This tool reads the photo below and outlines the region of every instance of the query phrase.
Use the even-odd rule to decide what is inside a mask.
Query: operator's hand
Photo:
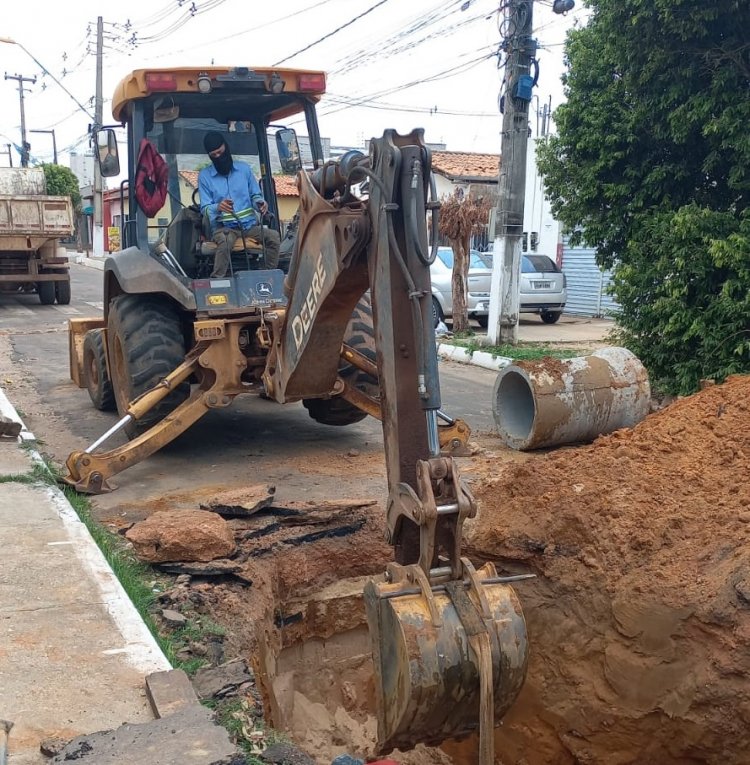
[[[223,199],[218,205],[219,212],[229,213],[233,212],[233,201],[230,199]]]
[[[263,200],[259,202],[258,202],[256,206],[261,215],[265,215],[268,210],[268,206],[267,201]]]

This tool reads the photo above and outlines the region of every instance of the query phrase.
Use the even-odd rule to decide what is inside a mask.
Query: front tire
[[[108,319],[109,366],[118,413],[122,417],[126,414],[130,402],[156,385],[184,361],[186,351],[179,313],[164,297],[137,295],[120,295],[111,301]],[[164,398],[142,418],[125,426],[125,432],[131,440],[146,431],[161,420],[189,396],[190,386],[185,382]]]
[[[89,395],[96,409],[103,411],[113,411],[117,408],[113,389],[106,366],[106,352],[103,339],[103,331],[99,329],[94,329],[87,332],[84,338],[83,349],[83,362],[84,378]]]
[[[546,324],[554,324],[560,319],[561,313],[559,312],[546,311],[542,311],[540,315],[542,320]]]
[[[363,420],[368,414],[339,396],[328,399],[303,399],[303,405],[308,411],[311,418],[320,423],[333,426],[346,426]],[[374,362],[376,358],[372,310],[369,294],[365,294],[360,300],[353,313],[345,334],[344,342]],[[339,375],[351,385],[374,398],[379,398],[379,384],[376,378],[347,363],[343,363],[339,368]]]
[[[437,328],[438,324],[442,321],[444,321],[444,315],[441,307],[439,302],[436,297],[432,296],[432,308],[434,327]]]

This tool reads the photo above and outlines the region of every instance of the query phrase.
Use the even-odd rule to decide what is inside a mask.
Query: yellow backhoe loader
[[[86,450],[69,455],[67,482],[82,492],[108,491],[110,477],[155,452],[213,408],[227,407],[240,394],[262,395],[281,404],[301,400],[314,420],[342,426],[371,415],[382,420],[388,481],[387,533],[396,555],[381,581],[368,583],[365,598],[376,670],[379,748],[382,752],[463,736],[479,728],[481,765],[493,763],[493,729],[519,693],[527,668],[527,638],[522,610],[507,577],[499,577],[490,563],[476,571],[461,551],[463,522],[476,513],[475,501],[459,474],[452,454],[465,445],[469,427],[441,412],[429,271],[436,244],[428,241],[427,217],[436,236],[438,207],[431,175],[431,156],[420,129],[404,136],[390,130],[370,143],[369,153],[351,152],[335,162],[324,162],[315,108],[326,87],[323,72],[268,68],[215,68],[137,70],[120,82],[113,99],[113,117],[128,129],[129,183],[121,195],[123,250],[105,261],[103,318],[70,321],[71,375],[100,409],[118,409],[120,421]],[[213,245],[194,192],[196,171],[208,162],[202,140],[208,130],[222,132],[235,158],[248,162],[257,172],[274,227],[279,218],[274,172],[295,172],[299,193],[298,223],[289,263],[267,270],[262,245],[242,239],[232,254],[230,275],[211,279]],[[146,139],[167,164],[160,188],[140,188],[136,155]],[[119,175],[119,156],[113,128],[94,126],[102,175]],[[309,157],[285,120],[303,117],[309,139]],[[161,191],[166,191],[164,209],[151,218],[142,208]],[[103,443],[121,429],[132,439],[124,446],[102,451]]]

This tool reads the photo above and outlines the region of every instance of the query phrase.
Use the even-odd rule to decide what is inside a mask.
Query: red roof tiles
[[[277,196],[288,197],[297,197],[298,193],[295,176],[284,175],[272,176],[276,187]],[[192,171],[184,170],[179,172],[186,182],[194,188],[198,187],[198,171]]]
[[[464,152],[434,151],[432,155],[432,168],[434,172],[441,174],[451,180],[458,179],[484,179],[497,181],[499,173],[500,154],[485,154]]]

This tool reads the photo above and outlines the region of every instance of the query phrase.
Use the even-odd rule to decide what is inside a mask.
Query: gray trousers
[[[214,258],[214,267],[210,278],[221,278],[227,276],[230,270],[230,261],[232,249],[237,239],[242,238],[239,229],[228,227],[220,227],[214,232],[213,241],[218,245]],[[255,239],[264,243],[266,256],[266,268],[276,268],[279,260],[280,236],[276,230],[256,225],[244,230],[245,237]]]

